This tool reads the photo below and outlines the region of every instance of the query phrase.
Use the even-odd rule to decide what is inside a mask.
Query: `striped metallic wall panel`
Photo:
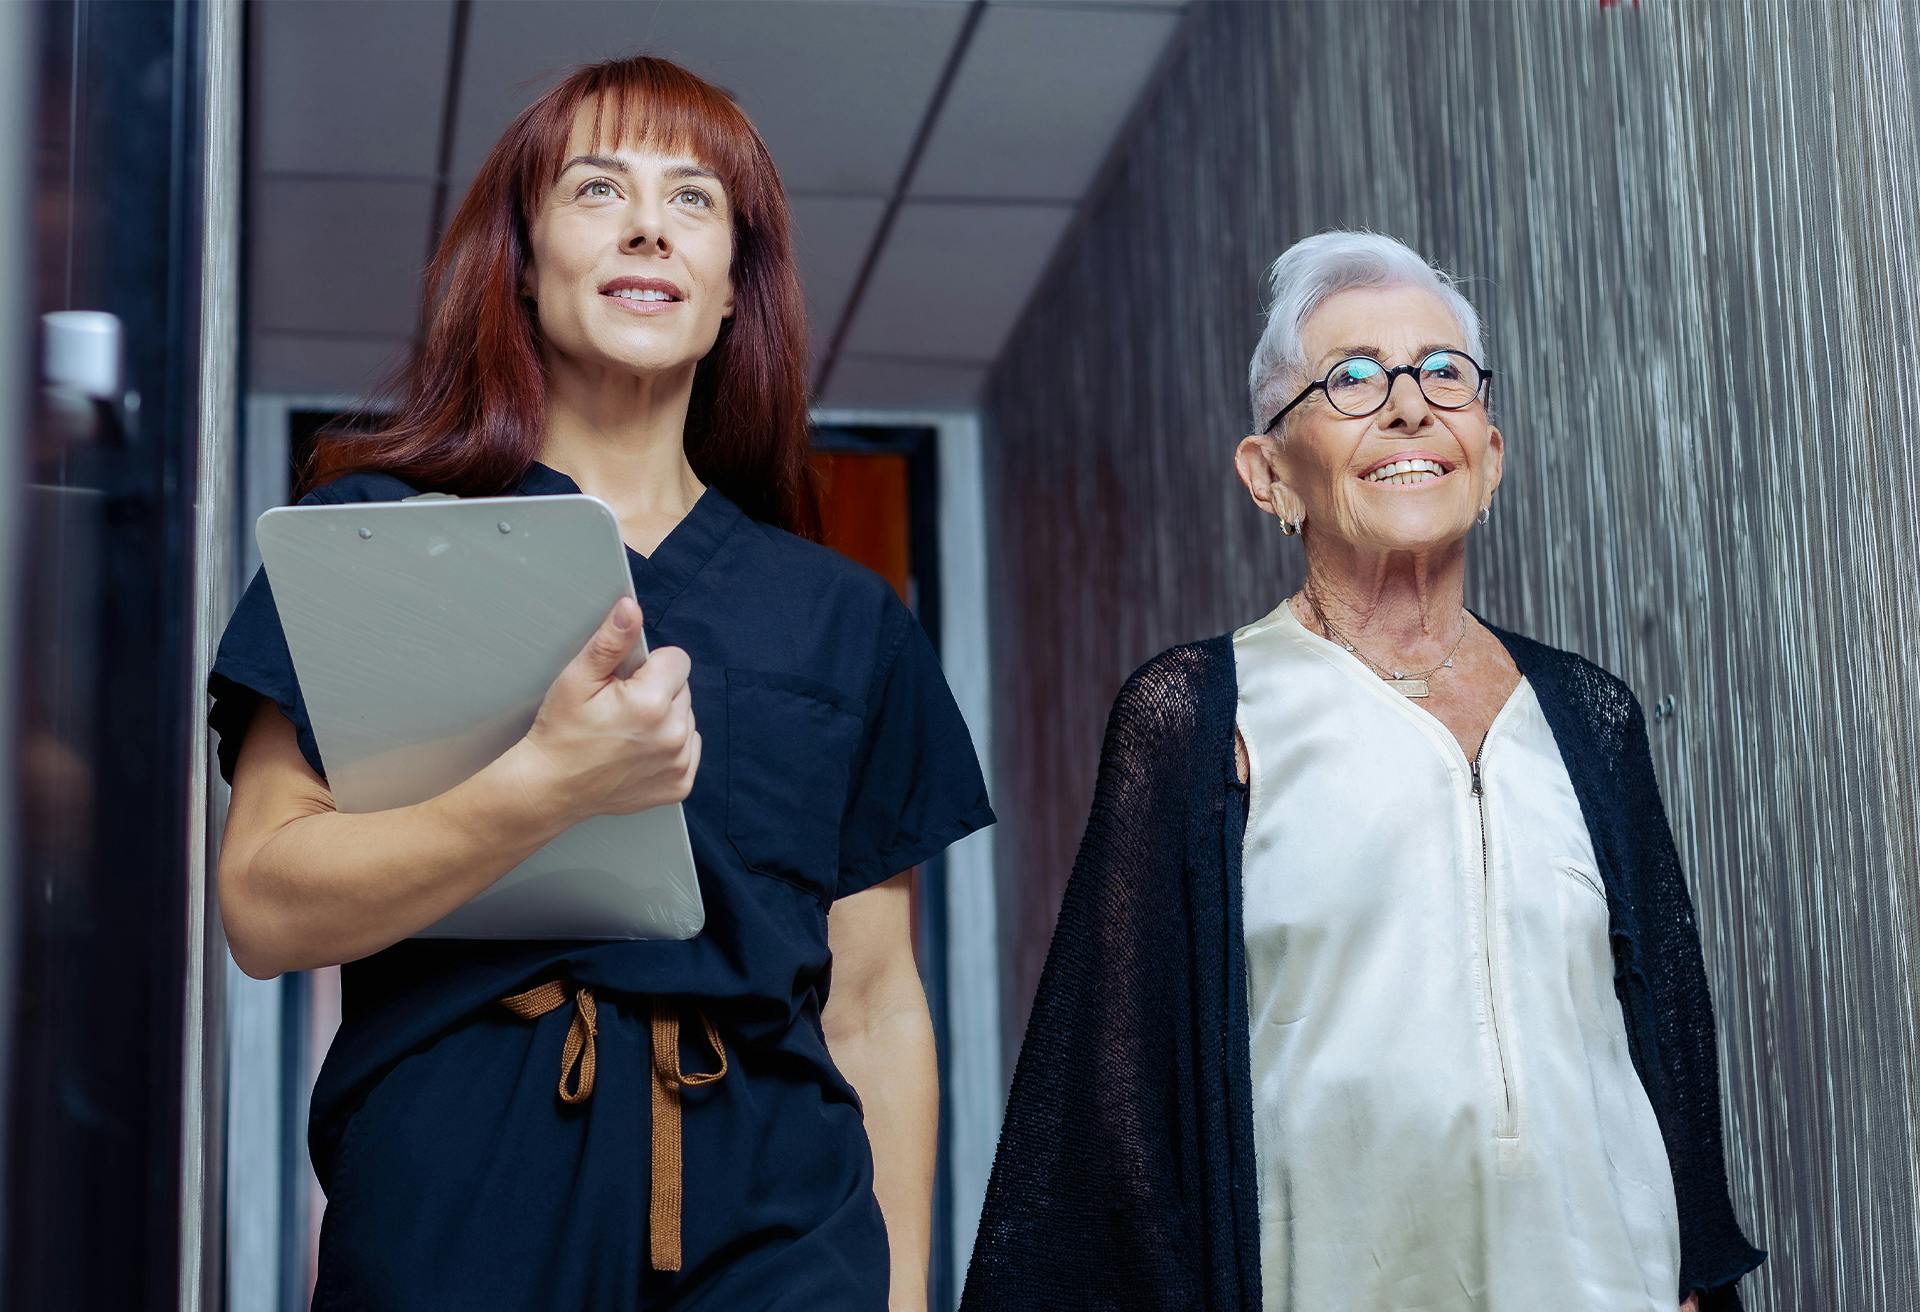
[[[1486,318],[1509,460],[1506,483],[1470,558],[1469,604],[1507,625],[1590,655],[1675,712],[1651,725],[1657,764],[1699,909],[1719,1013],[1736,1206],[1773,1259],[1749,1285],[1749,1306],[1762,1310],[1917,1307],[1916,966],[1920,799],[1920,7],[1903,0],[1864,3],[1202,4],[1089,213],[1026,313],[989,385],[1000,861],[1010,1046],[1017,1040],[1088,801],[1105,707],[1125,674],[1158,649],[1260,616],[1298,583],[1302,560],[1236,486],[1229,457],[1247,422],[1243,373],[1257,333],[1263,267],[1295,238],[1331,226],[1392,232],[1461,275]]]

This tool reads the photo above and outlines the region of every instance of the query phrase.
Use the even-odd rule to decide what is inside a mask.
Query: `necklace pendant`
[[[1425,678],[1403,678],[1397,677],[1389,681],[1388,686],[1410,698],[1423,698],[1429,696],[1429,685]]]

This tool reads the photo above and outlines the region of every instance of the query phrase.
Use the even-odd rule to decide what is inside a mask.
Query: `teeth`
[[[1446,470],[1436,461],[1425,459],[1411,459],[1391,463],[1382,466],[1368,475],[1366,481],[1404,483],[1428,481],[1428,477],[1443,477]]]
[[[674,299],[669,293],[648,289],[621,289],[607,294],[618,298],[642,301],[668,301]]]

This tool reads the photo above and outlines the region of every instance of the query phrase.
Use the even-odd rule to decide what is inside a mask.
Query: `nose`
[[[1391,430],[1417,431],[1432,420],[1432,409],[1419,387],[1417,379],[1412,373],[1397,373],[1389,379],[1389,393],[1383,408],[1386,418],[1381,427]]]
[[[634,254],[666,254],[670,251],[668,241],[657,225],[637,223],[630,225],[622,243],[623,251]]]
[[[631,254],[653,254],[664,255],[669,253],[669,244],[664,232],[665,225],[663,208],[657,203],[636,198],[629,206],[621,243],[622,250]]]

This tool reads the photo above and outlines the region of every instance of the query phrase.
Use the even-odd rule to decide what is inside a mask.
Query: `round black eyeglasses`
[[[1317,391],[1323,392],[1335,411],[1352,418],[1374,414],[1387,403],[1395,377],[1402,374],[1411,375],[1427,403],[1439,409],[1460,410],[1472,404],[1490,384],[1494,375],[1461,350],[1432,351],[1418,364],[1390,368],[1367,356],[1348,357],[1333,365],[1324,378],[1307,386],[1273,417],[1261,431],[1270,435],[1283,417]]]

